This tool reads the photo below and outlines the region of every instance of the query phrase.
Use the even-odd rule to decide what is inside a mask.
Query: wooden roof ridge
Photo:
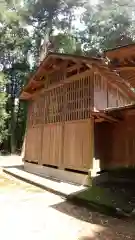
[[[101,60],[103,58],[93,57],[81,55],[71,54],[63,53],[49,52],[46,57],[47,58],[49,56],[56,56],[68,58],[68,57],[71,58],[71,57],[80,59],[85,60],[89,59],[97,61]],[[44,58],[43,62],[45,60]]]

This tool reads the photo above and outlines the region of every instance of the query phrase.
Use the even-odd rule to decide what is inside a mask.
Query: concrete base
[[[90,178],[89,176],[85,174],[75,173],[68,171],[57,169],[55,169],[47,167],[40,165],[29,163],[24,161],[24,170],[30,173],[36,174],[45,177],[49,177],[54,178],[60,181],[63,181],[77,184],[87,186],[90,184]]]

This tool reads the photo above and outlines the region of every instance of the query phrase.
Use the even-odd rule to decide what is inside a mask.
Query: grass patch
[[[119,192],[114,192],[110,189],[109,188],[105,188],[93,185],[94,186],[89,187],[85,190],[79,193],[74,197],[77,199],[83,201],[90,205],[92,204],[93,205],[97,206],[98,211],[101,206],[101,211],[104,207],[104,211],[108,211],[109,209],[113,211],[114,211],[117,209],[121,209],[125,212],[127,212],[127,213],[132,211],[132,208],[130,204],[124,196],[124,195]]]

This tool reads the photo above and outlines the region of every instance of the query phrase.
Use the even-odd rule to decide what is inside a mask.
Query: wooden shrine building
[[[130,127],[135,129],[133,122],[133,113],[135,117],[135,111],[132,105],[135,100],[135,94],[130,85],[128,74],[124,74],[123,65],[119,67],[118,72],[113,68],[117,67],[110,61],[107,63],[109,57],[112,56],[111,52],[106,52],[103,59],[84,57],[80,56],[51,53],[43,60],[35,74],[24,88],[21,94],[20,98],[29,102],[25,145],[24,166],[29,171],[75,182],[82,183],[84,177],[98,167],[96,163],[100,162],[100,168],[105,168],[130,164],[135,165],[134,155],[135,151],[135,135]],[[132,132],[127,143],[126,134]],[[133,149],[131,153],[131,145]],[[132,156],[129,156],[130,152]]]

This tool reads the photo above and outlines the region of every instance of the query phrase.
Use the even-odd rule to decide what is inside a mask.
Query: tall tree
[[[66,53],[67,51],[66,47],[67,41],[69,46],[71,46],[74,41],[74,38],[71,37],[72,33],[71,29],[72,29],[73,12],[74,6],[78,6],[79,5],[79,1],[78,0],[74,1],[66,1],[56,0],[46,1],[40,0],[42,1],[36,1],[32,0],[27,2],[28,13],[29,13],[27,17],[27,22],[32,26],[33,40],[33,52],[35,64],[39,62],[39,58],[41,50],[41,46],[44,45],[44,51],[46,52],[46,48],[49,44],[54,51],[60,49],[64,48]],[[58,30],[58,33],[56,37],[55,31]],[[63,44],[61,40],[63,35]],[[61,30],[63,31],[62,33],[61,35]]]
[[[15,135],[16,121],[16,107],[17,103],[16,98],[17,100],[20,90],[25,82],[26,75],[29,69],[29,65],[28,63],[27,56],[29,51],[30,45],[29,35],[27,29],[22,26],[22,20],[17,9],[12,6],[12,12],[11,7],[12,2],[10,1],[6,5],[3,13],[1,16],[1,27],[0,56],[0,60],[3,67],[3,71],[7,79],[6,88],[6,92],[8,96],[7,107],[7,111],[9,115],[8,128],[10,152],[15,152],[16,145],[15,141],[16,137]]]
[[[84,31],[80,32],[81,37],[84,48],[84,50],[88,54],[97,54],[101,51],[105,50],[109,48],[112,48],[131,43],[133,42],[133,27],[131,32],[131,30],[133,19],[132,15],[134,12],[135,8],[131,8],[130,4],[128,0],[126,0],[121,3],[121,1],[117,0],[99,0],[99,2],[96,6],[92,6],[88,4],[84,5],[86,9],[83,15],[82,20],[84,23],[86,27]]]
[[[8,116],[6,112],[6,104],[7,98],[5,90],[6,85],[5,87],[5,85],[6,81],[5,83],[5,78],[3,74],[1,72],[0,77],[0,144],[2,143],[5,138],[6,136],[7,138],[6,122]]]

